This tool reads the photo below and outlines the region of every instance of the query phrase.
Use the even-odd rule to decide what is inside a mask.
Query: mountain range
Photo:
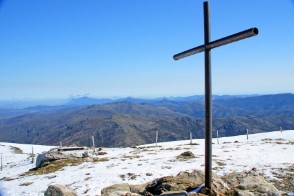
[[[204,138],[204,105],[202,96],[194,96],[184,98],[142,99],[129,98],[117,100],[104,99],[104,100],[89,98],[85,97],[73,100],[64,105],[56,106],[37,106],[21,109],[0,109],[0,141],[5,142],[30,143],[34,144],[57,145],[61,142],[65,145],[91,145],[91,136],[94,135],[96,146],[117,147],[124,147],[155,142],[155,135],[158,130],[158,142],[188,139],[191,131],[193,138]],[[294,94],[279,94],[275,95],[251,96],[214,96],[213,103],[213,135],[215,138],[218,129],[220,137],[227,136],[245,134],[248,128],[250,133],[263,132],[284,129],[294,129]]]

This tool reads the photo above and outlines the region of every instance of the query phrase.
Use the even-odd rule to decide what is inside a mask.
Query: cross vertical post
[[[94,151],[95,149],[95,144],[94,135],[91,135],[92,140],[92,144]]]
[[[240,32],[214,41],[210,41],[210,13],[209,2],[205,1],[203,4],[204,18],[204,44],[190,49],[172,56],[174,60],[178,60],[204,51],[205,69],[205,186],[209,192],[211,191],[212,177],[212,90],[211,69],[211,50],[215,48],[235,42],[244,39],[254,36],[258,34],[258,28],[251,28]]]
[[[217,129],[217,142],[219,145],[219,133]]]
[[[212,170],[212,101],[211,72],[211,49],[205,47],[205,52],[204,50],[205,56],[205,187],[209,189],[211,188]],[[209,6],[208,2],[204,2],[204,44],[207,45],[210,43],[210,23]]]
[[[2,153],[0,154],[1,156],[1,172],[3,169],[3,164],[2,157]]]

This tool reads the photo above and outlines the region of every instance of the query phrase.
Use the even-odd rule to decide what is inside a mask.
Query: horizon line
[[[42,101],[65,101],[70,100],[83,98],[102,99],[116,100],[123,99],[145,99],[149,100],[158,99],[181,98],[184,98],[198,96],[205,96],[204,94],[184,95],[179,95],[171,96],[173,95],[167,96],[117,96],[109,96],[101,97],[93,95],[93,96],[87,94],[83,95],[80,95],[64,97],[57,97],[37,98],[25,97],[9,98],[11,99],[6,98],[0,99],[0,102],[21,102]],[[285,92],[281,93],[255,93],[235,94],[212,94],[212,96],[259,96],[268,95],[289,94],[294,94],[291,92]]]

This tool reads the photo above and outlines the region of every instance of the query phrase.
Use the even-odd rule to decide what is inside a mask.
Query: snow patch
[[[99,158],[108,158],[108,161],[95,163],[91,162],[86,162],[79,165],[65,167],[61,170],[49,174],[43,175],[21,176],[21,175],[34,167],[35,163],[31,164],[31,152],[33,147],[35,153],[40,153],[49,150],[55,146],[30,145],[26,144],[0,143],[0,152],[3,158],[3,169],[0,174],[2,186],[7,195],[43,195],[48,186],[52,184],[66,185],[73,189],[80,195],[100,195],[102,189],[108,186],[119,183],[140,184],[148,182],[160,177],[171,175],[176,175],[181,171],[191,171],[195,169],[204,169],[204,139],[194,139],[193,142],[200,145],[189,145],[191,140],[159,143],[157,148],[154,144],[143,145],[136,148],[103,148],[104,155],[98,155]],[[220,175],[224,175],[233,171],[243,171],[255,168],[269,178],[275,178],[271,171],[275,168],[286,168],[294,163],[294,130],[281,131],[256,134],[250,134],[248,142],[246,135],[230,137],[219,138],[220,144],[217,144],[217,140],[213,138],[213,171]],[[177,156],[186,151],[192,151],[196,158],[186,159],[177,159]],[[15,154],[10,150],[10,146],[17,147],[23,151],[23,154]]]

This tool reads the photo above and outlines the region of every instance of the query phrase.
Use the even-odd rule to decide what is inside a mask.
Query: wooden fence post
[[[32,145],[32,156],[31,154],[32,158],[32,165],[34,162],[34,150]]]
[[[217,129],[217,142],[219,145],[219,133]]]
[[[157,148],[158,136],[158,131],[156,131],[156,146]]]
[[[2,158],[3,160],[2,156],[2,152],[1,154],[1,172],[3,169],[3,163]]]
[[[95,144],[94,135],[90,136],[92,137],[92,145],[95,150]]]

